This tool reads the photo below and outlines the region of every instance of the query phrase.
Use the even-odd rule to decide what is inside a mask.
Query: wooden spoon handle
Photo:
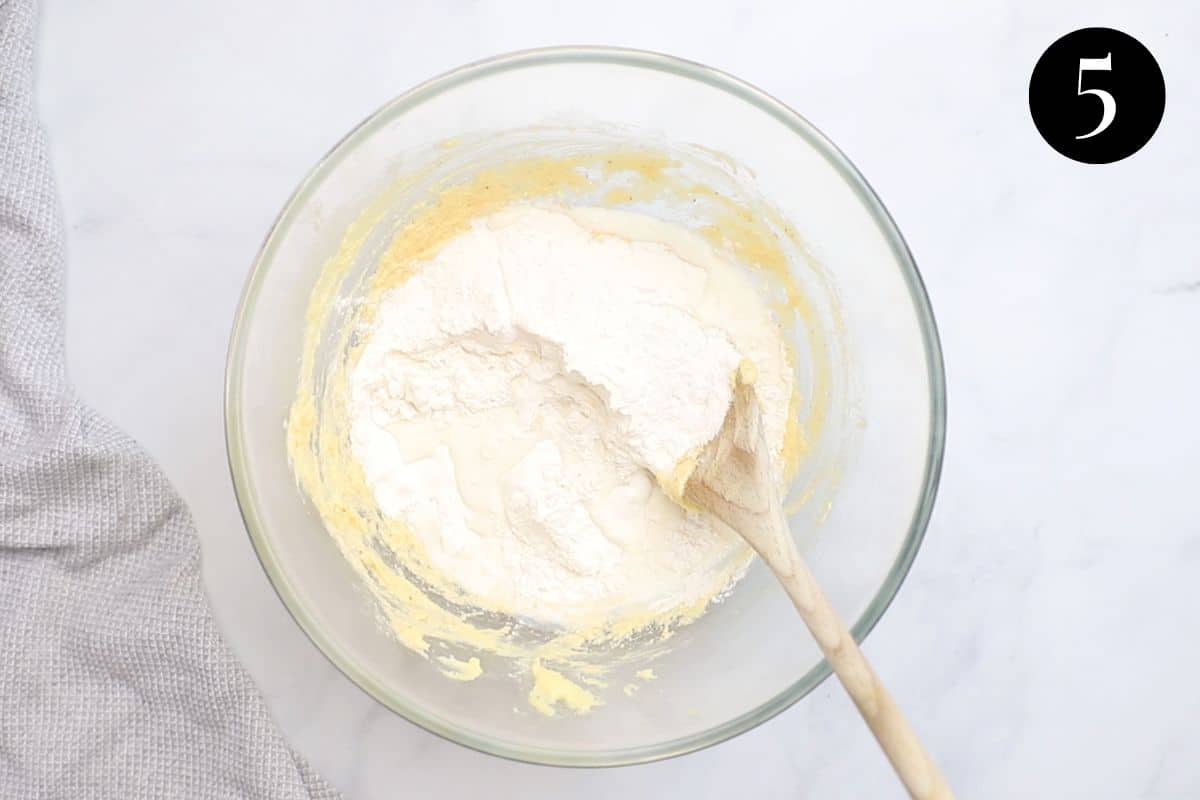
[[[853,637],[830,603],[796,548],[791,536],[781,536],[783,551],[764,559],[777,575],[830,665],[865,720],[911,797],[920,800],[952,800],[953,794],[946,780],[932,760],[919,739],[859,648]]]

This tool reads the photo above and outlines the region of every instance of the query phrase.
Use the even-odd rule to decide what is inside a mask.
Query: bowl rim
[[[922,488],[907,534],[889,572],[869,604],[850,628],[856,641],[862,642],[887,610],[908,573],[923,540],[934,505],[943,461],[946,427],[946,387],[941,343],[926,289],[908,245],[876,192],[842,151],[805,118],[779,100],[741,79],[700,63],[652,51],[608,46],[555,46],[516,51],[469,63],[421,83],[385,103],[346,134],[310,169],[279,212],[254,258],[235,314],[226,363],[224,405],[227,458],[237,503],[254,550],[271,584],[295,622],[326,658],[361,690],[407,720],[439,736],[478,751],[522,762],[554,766],[587,767],[633,765],[684,755],[729,740],[776,716],[810,693],[832,673],[824,659],[773,698],[740,715],[699,733],[647,746],[591,752],[520,746],[479,734],[415,706],[400,702],[338,648],[309,614],[302,600],[278,565],[258,513],[256,496],[248,478],[240,406],[246,328],[281,234],[315,188],[353,150],[358,141],[417,105],[472,80],[526,67],[559,63],[603,63],[654,70],[701,82],[732,95],[770,115],[817,150],[863,202],[886,239],[902,271],[922,334],[930,400],[929,437]]]

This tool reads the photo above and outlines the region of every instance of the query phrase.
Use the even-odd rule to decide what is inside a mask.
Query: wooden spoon
[[[744,538],[779,579],[824,655],[884,751],[911,797],[921,800],[942,800],[953,797],[950,787],[855,642],[797,550],[788,530],[770,468],[762,430],[760,409],[753,390],[754,370],[747,362],[735,378],[734,398],[718,436],[675,476],[683,505],[712,514]]]

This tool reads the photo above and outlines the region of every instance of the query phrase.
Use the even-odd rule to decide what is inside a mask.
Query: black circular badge
[[[1162,72],[1150,51],[1134,38],[1120,31],[1107,28],[1084,28],[1065,35],[1048,48],[1034,67],[1029,86],[1029,107],[1036,127],[1047,143],[1064,156],[1083,163],[1104,164],[1124,159],[1144,146],[1154,134],[1162,118],[1165,105],[1165,86]]]

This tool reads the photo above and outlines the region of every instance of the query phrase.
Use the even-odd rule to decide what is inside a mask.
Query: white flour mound
[[[730,376],[744,357],[755,361],[768,441],[782,442],[792,382],[779,329],[746,277],[686,230],[639,215],[595,209],[563,211],[518,206],[482,220],[446,245],[409,280],[385,294],[351,380],[351,443],[382,512],[410,525],[434,568],[489,607],[568,628],[621,614],[660,612],[719,592],[729,575],[720,569],[743,551],[741,541],[703,516],[686,513],[662,494],[654,476],[670,474],[679,460],[717,433],[730,402]]]

